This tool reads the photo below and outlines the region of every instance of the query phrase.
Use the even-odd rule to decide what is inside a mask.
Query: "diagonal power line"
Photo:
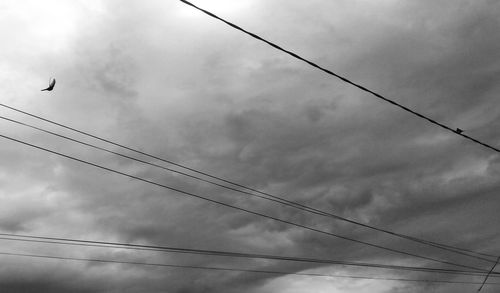
[[[135,265],[161,267],[184,269],[191,269],[210,270],[235,272],[256,273],[282,275],[292,275],[314,277],[341,278],[379,280],[391,281],[414,282],[439,283],[460,284],[472,284],[470,285],[480,284],[479,282],[463,281],[438,280],[436,279],[421,279],[399,278],[381,277],[371,276],[328,274],[311,273],[289,272],[270,270],[262,270],[252,269],[206,266],[184,265],[176,264],[156,263],[132,261],[125,261],[96,258],[85,258],[67,257],[56,255],[45,255],[37,254],[17,253],[0,251],[0,255],[7,256],[25,257],[42,259],[46,259],[70,261],[89,262],[120,264]],[[494,283],[490,282],[489,285],[500,285],[500,283]]]
[[[164,159],[112,141],[45,118],[21,110],[1,103],[0,106],[35,118],[58,126],[96,139],[157,160],[174,165],[181,168],[230,184],[236,187],[243,188],[244,190],[225,185],[190,174],[132,157],[104,148],[100,147],[84,142],[35,126],[6,117],[0,116],[1,119],[53,135],[87,146],[116,155],[152,166],[211,184],[240,193],[279,203],[285,205],[311,213],[343,221],[394,236],[423,244],[459,254],[494,263],[495,261],[491,259],[482,257],[477,255],[489,257],[497,257],[493,255],[477,252],[467,249],[426,240],[398,233],[360,222],[293,201],[265,192],[201,171],[186,166],[169,160]]]
[[[178,0],[224,23],[235,29],[240,31],[254,38],[267,44],[272,47],[293,57],[294,58],[304,62],[311,66],[339,79],[357,88],[374,96],[399,108],[414,115],[431,123],[455,134],[463,137],[467,139],[494,151],[500,153],[500,149],[478,140],[462,133],[462,132],[437,121],[427,116],[409,108],[371,90],[357,83],[350,80],[343,76],[317,64],[297,54],[261,37],[258,35],[246,30],[239,26],[220,17],[185,0]]]
[[[32,235],[5,233],[0,233],[0,240],[34,243],[54,244],[59,245],[88,247],[111,248],[145,251],[165,252],[211,256],[217,256],[237,258],[254,259],[262,259],[276,261],[286,261],[324,265],[337,265],[383,269],[421,272],[441,274],[446,274],[476,276],[487,276],[487,271],[480,272],[471,270],[463,270],[447,269],[427,267],[421,267],[358,262],[338,260],[276,255],[248,253],[200,249],[154,245],[147,245],[130,243],[89,240],[68,238],[39,236]],[[500,273],[491,274],[496,278],[500,277]]]
[[[477,267],[461,264],[408,252],[380,245],[364,241],[341,235],[304,225],[293,222],[265,214],[215,200],[201,195],[186,191],[146,179],[97,164],[81,159],[55,151],[17,139],[4,135],[0,134],[0,137],[5,139],[50,153],[81,163],[103,170],[130,178],[181,194],[188,196],[197,198],[236,210],[278,222],[325,235],[365,245],[394,253],[400,254],[448,265],[471,269],[481,272],[485,272],[485,270]]]

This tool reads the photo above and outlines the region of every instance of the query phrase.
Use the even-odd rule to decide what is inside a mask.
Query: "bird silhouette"
[[[456,133],[460,134],[464,131],[462,129],[458,128],[456,129]]]
[[[47,88],[40,90],[43,91],[52,91],[54,87],[56,82],[55,78],[51,78],[53,79],[49,80],[49,85]]]

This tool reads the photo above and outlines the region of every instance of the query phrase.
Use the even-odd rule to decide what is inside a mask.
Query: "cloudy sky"
[[[17,108],[187,166],[370,225],[434,241],[495,255],[500,254],[499,219],[500,158],[495,152],[446,131],[325,74],[227,26],[177,1],[73,1],[1,0],[0,5],[0,103]],[[500,17],[500,2],[478,0],[418,1],[306,0],[195,0],[197,4],[392,99],[493,146],[500,146]],[[460,269],[323,235],[207,202],[63,158],[0,137],[0,233],[8,233],[169,246],[413,266]],[[474,292],[479,285],[431,283],[276,275],[54,260],[0,255],[0,292],[157,292],[180,293],[215,292],[227,293],[381,292]],[[492,264],[421,245],[356,226],[254,198],[84,146],[3,120],[0,121],[0,133],[165,185],[289,221],[387,247],[489,270]],[[21,242],[0,239],[0,252],[157,263],[341,275],[481,282],[483,278],[325,265]],[[177,168],[1,107],[1,115],[168,167]],[[58,79],[54,92],[41,92],[51,77]],[[482,291],[493,292],[499,288],[489,285]]]

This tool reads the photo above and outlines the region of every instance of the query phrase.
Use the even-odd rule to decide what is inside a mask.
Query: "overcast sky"
[[[367,224],[434,241],[496,255],[500,253],[499,216],[500,158],[495,152],[442,129],[348,85],[176,1],[75,1],[1,0],[0,5],[0,102],[188,166]],[[432,1],[288,0],[194,0],[195,3],[398,102],[494,146],[500,146],[500,5],[497,1],[465,0]],[[402,265],[460,269],[342,240],[244,213],[95,168],[0,138],[0,233],[10,233],[171,246]],[[476,292],[478,285],[434,284],[410,282],[311,277],[89,263],[10,256],[0,256],[0,292],[86,292],[250,293],[361,292],[380,293],[413,292]],[[489,269],[492,264],[406,241],[343,222],[309,214],[227,190],[83,146],[1,120],[0,133],[163,184],[318,229],[417,254]],[[310,273],[482,282],[479,278],[348,267],[113,249],[91,248],[0,240],[0,252],[52,255],[59,256]],[[137,155],[1,107],[0,116],[13,118],[130,155]],[[52,76],[58,80],[52,92],[43,91]],[[496,292],[498,286],[485,286],[483,292]]]

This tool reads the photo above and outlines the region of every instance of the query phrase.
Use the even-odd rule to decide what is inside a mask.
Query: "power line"
[[[491,274],[497,265],[500,260],[500,256],[499,256],[496,261],[496,262],[492,267],[486,276],[484,280],[481,285],[477,291],[478,292],[480,292],[487,281],[488,278]]]
[[[193,172],[248,190],[252,192],[242,190],[225,185],[190,174],[149,162],[135,158],[116,152],[71,138],[66,136],[6,117],[0,116],[1,119],[28,127],[75,142],[110,153],[146,164],[211,184],[230,190],[271,201],[315,214],[347,222],[377,231],[389,234],[393,236],[398,237],[430,246],[493,263],[493,260],[477,256],[480,255],[490,257],[496,257],[496,256],[467,249],[426,240],[398,233],[356,221],[331,213],[305,205],[246,186],[236,183],[232,181],[197,170],[135,149],[97,136],[33,114],[0,103],[0,105],[7,108],[55,125],[105,142],[163,162],[168,163]]]
[[[38,236],[17,234],[0,233],[2,235],[11,237],[0,237],[1,240],[16,241],[35,243],[53,244],[64,245],[89,247],[112,248],[150,251],[202,255],[242,258],[255,259],[261,259],[277,261],[287,261],[330,265],[338,265],[397,270],[422,272],[444,274],[466,275],[473,276],[485,276],[487,271],[477,272],[479,271],[446,269],[426,267],[421,267],[392,265],[336,260],[286,256],[264,254],[246,253],[226,251],[208,250],[167,246],[135,244],[131,243],[98,241],[67,238]],[[493,273],[494,277],[500,277],[500,273]]]
[[[339,238],[345,240],[396,253],[445,264],[466,268],[473,269],[479,271],[484,271],[483,269],[467,265],[458,264],[452,262],[434,258],[420,255],[399,250],[344,236],[330,232],[322,230],[285,220],[258,212],[232,205],[203,196],[190,192],[185,191],[177,188],[162,184],[120,171],[97,164],[52,150],[4,135],[0,134],[0,137],[22,144],[72,160],[127,177],[179,193],[185,195],[197,198],[223,206],[272,220],[282,223],[294,226],[321,234]]]
[[[360,279],[379,280],[392,281],[415,282],[440,283],[461,284],[472,284],[470,285],[480,284],[479,282],[443,280],[425,279],[393,278],[383,277],[344,275],[337,275],[313,273],[303,273],[268,270],[245,269],[241,268],[233,268],[206,266],[184,265],[174,264],[128,261],[122,261],[105,259],[91,258],[85,258],[67,257],[51,255],[32,254],[5,252],[0,252],[0,255],[11,256],[37,258],[60,260],[78,261],[85,262],[96,262],[103,263],[122,264],[175,268],[192,269],[211,270],[236,272],[257,273],[283,275],[290,275],[319,277],[338,278]],[[490,281],[489,285],[500,285],[500,283],[491,283]]]
[[[338,74],[315,63],[293,52],[286,49],[251,32],[246,30],[241,27],[222,18],[185,0],[178,0],[224,23],[235,29],[240,31],[252,37],[269,45],[270,46],[312,66],[353,86],[378,98],[414,115],[455,134],[461,136],[496,152],[500,153],[500,149],[497,148],[473,138],[465,134],[459,129],[455,129],[437,121],[425,115],[415,111],[384,96],[373,91]]]
[[[1,119],[27,127],[46,133],[74,142],[96,149],[132,160],[185,176],[211,184],[234,191],[244,194],[275,202],[291,207],[311,213],[344,221],[382,232],[405,239],[420,243],[473,258],[495,263],[495,261],[469,253],[457,250],[458,248],[432,242],[393,232],[351,220],[343,217],[294,202],[288,201],[279,197],[271,195],[274,198],[270,198],[234,188],[209,180],[183,172],[139,159],[126,155],[101,147],[88,143],[63,135],[23,122],[13,119],[5,117],[0,115],[0,119]]]

